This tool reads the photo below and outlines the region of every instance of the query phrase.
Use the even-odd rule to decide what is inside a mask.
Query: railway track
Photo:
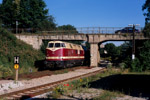
[[[94,75],[100,72],[102,72],[106,70],[107,69],[104,68],[91,72],[81,75],[77,76],[62,80],[46,84],[30,88],[28,88],[26,89],[13,92],[1,95],[0,94],[0,99],[3,98],[9,100],[18,100],[22,99],[22,100],[24,99],[31,98],[38,95],[48,92],[52,90],[53,90],[53,88],[60,84],[61,84],[65,82],[71,81],[77,79],[86,77]]]
[[[67,70],[69,73],[69,71],[73,71],[79,69],[89,69],[93,67],[81,66],[76,66],[78,67],[73,67],[64,69],[60,69],[46,70],[35,72],[24,74],[19,74],[19,80],[30,79],[39,78],[45,76],[49,76],[54,75],[58,73],[65,73],[63,72]],[[0,80],[14,80],[14,77],[10,76],[4,78],[0,78]]]

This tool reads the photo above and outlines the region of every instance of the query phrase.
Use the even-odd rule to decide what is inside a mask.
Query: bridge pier
[[[97,67],[100,60],[100,58],[99,47],[97,43],[91,43],[90,46],[90,57],[91,55],[90,62],[91,60],[90,65],[90,66],[94,66],[95,67],[96,65]]]

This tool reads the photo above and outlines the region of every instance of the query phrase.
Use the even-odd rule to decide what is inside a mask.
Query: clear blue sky
[[[70,24],[76,27],[124,27],[129,25],[127,24],[140,24],[141,27],[144,27],[145,22],[145,18],[143,15],[142,6],[145,2],[147,0],[44,0],[49,10],[49,14],[54,16],[56,22],[59,26],[62,25]],[[119,43],[114,43],[117,45],[118,45],[122,42],[117,42]],[[0,4],[2,1],[3,0],[0,0]]]
[[[44,0],[47,5],[47,7],[49,10],[49,14],[54,16],[57,24],[59,25],[70,24],[75,26],[76,27],[121,27],[128,26],[128,24],[139,24],[143,27],[145,23],[145,18],[143,15],[142,6],[145,2],[145,0]]]

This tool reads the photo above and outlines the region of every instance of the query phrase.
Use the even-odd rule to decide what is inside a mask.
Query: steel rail
[[[38,95],[51,91],[52,89],[58,85],[63,83],[66,82],[82,78],[90,76],[95,75],[100,72],[102,72],[106,70],[106,68],[102,68],[102,69],[92,72],[91,72],[81,75],[66,79],[50,83],[34,87],[21,90],[5,94],[1,95],[0,94],[0,98],[2,98],[12,100],[19,100],[23,98],[31,98]]]

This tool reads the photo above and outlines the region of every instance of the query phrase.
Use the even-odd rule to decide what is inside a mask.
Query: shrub
[[[138,71],[136,72],[141,72],[142,70],[142,66],[140,66],[140,62],[138,58],[136,58],[132,61],[131,62],[131,71],[135,72]]]
[[[29,45],[25,43],[24,42],[17,39],[13,34],[6,31],[5,29],[1,28],[0,29],[0,48],[1,46],[0,53],[0,66],[3,65],[6,69],[13,68],[14,55],[15,56],[19,56],[20,58],[20,67],[24,67],[24,70],[28,69],[28,67],[34,67],[34,62],[38,60],[44,59],[45,55],[40,51],[34,49]]]

